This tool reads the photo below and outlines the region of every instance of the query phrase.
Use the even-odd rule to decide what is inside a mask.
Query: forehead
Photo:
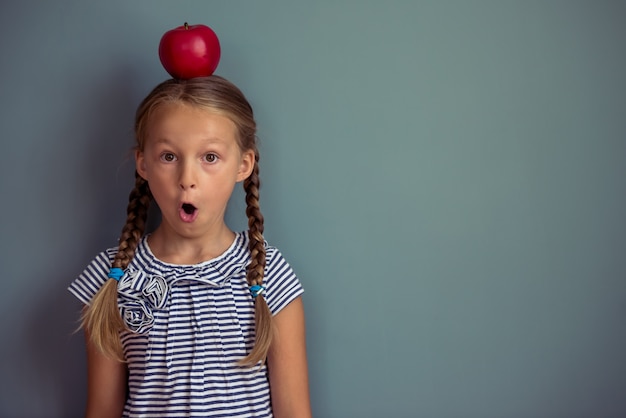
[[[223,112],[212,109],[195,106],[178,102],[163,104],[153,111],[148,121],[147,128],[147,136],[146,140],[161,139],[167,139],[174,140],[179,137],[195,137],[207,139],[232,140],[237,141],[237,127],[231,118]]]

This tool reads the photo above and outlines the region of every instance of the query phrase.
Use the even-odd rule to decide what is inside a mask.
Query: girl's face
[[[236,183],[244,180],[251,174],[254,164],[254,151],[242,151],[238,146],[236,125],[227,117],[210,111],[183,104],[176,103],[163,106],[152,115],[147,128],[144,149],[136,151],[136,167],[139,175],[146,180],[162,214],[161,228],[171,237],[202,238],[207,234],[220,232],[224,225],[224,216],[227,204]]]

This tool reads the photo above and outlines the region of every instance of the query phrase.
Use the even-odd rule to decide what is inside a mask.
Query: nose
[[[179,185],[183,191],[184,190],[193,189],[197,187],[197,180],[196,171],[193,163],[187,162],[180,165],[181,169],[180,168]]]

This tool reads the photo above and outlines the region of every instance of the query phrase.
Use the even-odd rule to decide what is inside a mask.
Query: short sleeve
[[[72,282],[68,288],[69,292],[85,304],[89,304],[94,296],[108,279],[108,273],[117,249],[109,249],[97,255],[80,275]]]
[[[266,289],[264,293],[265,299],[272,314],[275,315],[279,312],[291,302],[299,296],[303,294],[304,290],[294,271],[277,249],[273,247],[268,247],[266,251],[267,261],[265,272],[264,283]]]

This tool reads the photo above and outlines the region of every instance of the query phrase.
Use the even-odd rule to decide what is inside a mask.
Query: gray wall
[[[2,287],[0,294],[0,417],[72,417],[81,415],[85,400],[85,359],[81,334],[72,334],[80,306],[64,289],[97,251],[115,244],[122,223],[133,169],[130,154],[133,110],[148,90],[168,76],[159,64],[156,48],[163,32],[186,21],[211,25],[222,39],[223,57],[217,72],[241,86],[257,110],[262,146],[262,204],[267,220],[267,238],[284,251],[305,284],[312,400],[318,418],[484,417],[626,417],[626,180],[626,3],[622,1],[185,1],[40,1],[0,3],[0,88]],[[244,228],[242,193],[236,194],[228,219],[234,229]]]

